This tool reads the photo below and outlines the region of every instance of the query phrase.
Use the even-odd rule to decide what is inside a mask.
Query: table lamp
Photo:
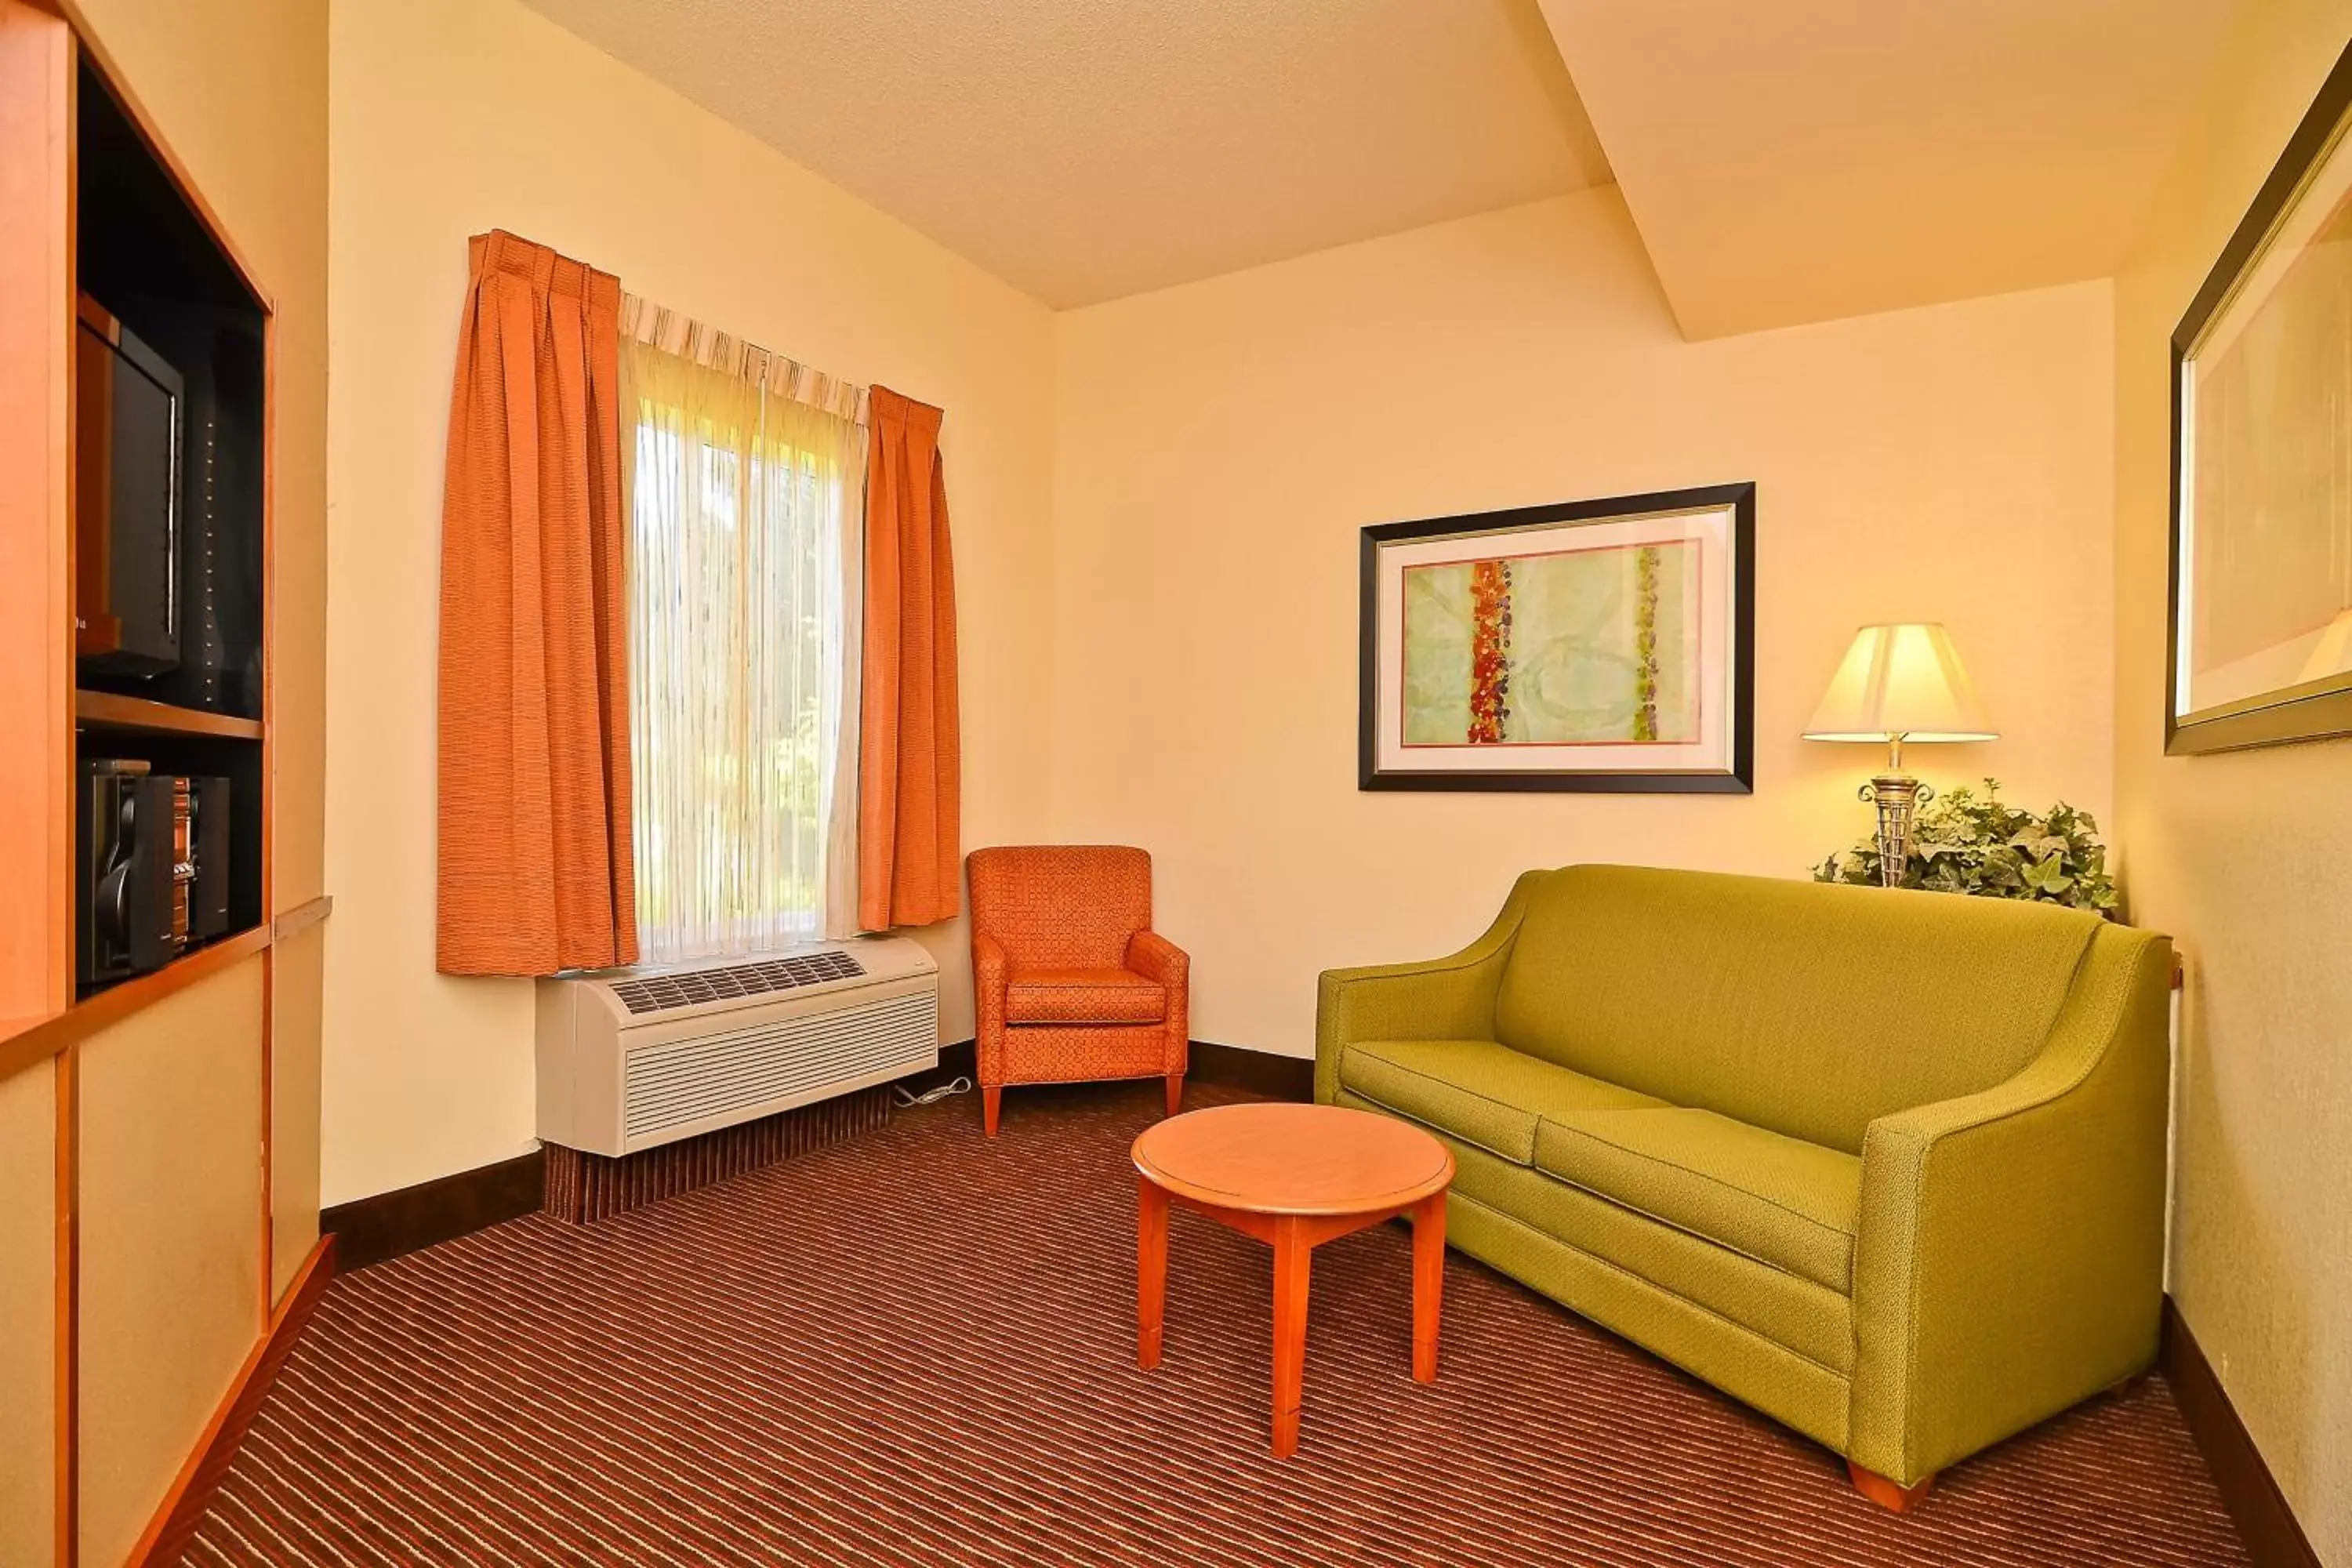
[[[1865,626],[1859,630],[1803,734],[1808,740],[1882,742],[1889,746],[1886,768],[1859,790],[1858,798],[1875,805],[1882,884],[1900,887],[1907,863],[1915,810],[1935,794],[1902,769],[1904,742],[1981,742],[1997,738],[1946,629],[1936,622]]]

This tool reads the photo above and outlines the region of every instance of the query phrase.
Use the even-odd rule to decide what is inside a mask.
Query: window
[[[750,952],[826,935],[827,883],[846,837],[835,832],[836,811],[855,812],[846,759],[855,749],[856,530],[866,438],[858,425],[735,375],[635,342],[623,342],[629,539],[630,693],[637,908],[643,960],[653,963]]]

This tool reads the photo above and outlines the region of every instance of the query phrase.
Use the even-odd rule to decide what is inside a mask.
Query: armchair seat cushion
[[[1166,1019],[1167,990],[1160,984],[1123,967],[1015,967],[1005,984],[1005,1018],[1009,1024],[1073,1023],[1085,1024],[1157,1024]]]
[[[1858,1223],[1862,1162],[1858,1157],[1697,1110],[1657,1107],[1633,1110],[1564,1109],[1542,1118],[1535,1132],[1533,1163],[1541,1172],[1653,1219],[1844,1294],[1853,1289],[1853,1251]]]
[[[1367,1100],[1524,1166],[1534,1163],[1538,1122],[1543,1116],[1583,1110],[1621,1110],[1664,1105],[1662,1101],[1521,1053],[1489,1039],[1351,1042],[1341,1058],[1339,1079],[1343,1087]]]

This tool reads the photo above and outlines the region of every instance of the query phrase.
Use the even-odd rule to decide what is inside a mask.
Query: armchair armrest
[[[1904,1486],[2140,1371],[2155,1356],[2161,1288],[2168,1083],[2169,941],[2154,933],[2103,926],[2094,936],[2044,1047],[2019,1074],[1989,1090],[1882,1117],[1865,1130],[1853,1298],[1856,1345],[1848,1454],[1854,1462]]]
[[[1189,955],[1155,931],[1146,930],[1130,937],[1125,954],[1125,967],[1159,983],[1163,988],[1166,1007],[1165,1028],[1167,1041],[1162,1070],[1180,1077],[1188,1068],[1189,1042]]]
[[[1126,947],[1124,966],[1167,987],[1172,994],[1184,989],[1188,984],[1189,958],[1185,952],[1154,931],[1147,930],[1135,932]]]
[[[975,1069],[983,1084],[1001,1081],[1009,959],[1003,946],[995,938],[975,931],[971,937],[975,1015]]]
[[[1451,956],[1423,962],[1325,971],[1318,978],[1315,1081],[1316,1101],[1331,1104],[1337,1097],[1339,1057],[1353,1040],[1486,1038],[1492,1033],[1496,996],[1507,961],[1527,906],[1532,880],[1542,872],[1523,873],[1494,922],[1478,939]]]

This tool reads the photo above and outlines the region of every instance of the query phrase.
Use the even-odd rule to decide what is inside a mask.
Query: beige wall
[[[1867,826],[1853,792],[1876,755],[1797,738],[1856,624],[1890,618],[1947,621],[2004,736],[1993,745],[1917,749],[1916,765],[1938,783],[1994,772],[2021,804],[2063,797],[2105,816],[2110,787],[2111,294],[2099,282],[1696,344],[1680,340],[1613,187],[1344,248],[1059,317],[1053,826],[1060,837],[1134,841],[1157,856],[1159,924],[1192,952],[1196,1037],[1288,1054],[1310,1053],[1316,973],[1326,966],[1439,954],[1481,931],[1520,868],[1598,858],[1798,875]],[[1369,523],[1740,479],[1759,483],[1756,794],[1751,797],[1360,794],[1356,788],[1358,530]]]
[[[434,637],[443,447],[468,234],[501,226],[620,274],[625,287],[837,374],[891,386],[947,409],[944,441],[955,520],[964,678],[965,831],[970,843],[1034,835],[1045,790],[1042,715],[1053,343],[1045,309],[509,0],[338,0],[331,9],[332,313],[330,820],[329,868],[338,909],[329,931],[323,1194],[330,1205],[508,1157],[532,1145],[531,994],[528,983],[444,979],[434,973]],[[969,981],[960,925],[929,933],[947,967],[945,1034],[969,1036]]]
[[[154,1005],[79,1046],[79,1324],[80,1562],[93,1565],[122,1563],[227,1391],[266,1318],[259,1266],[261,1087],[255,1045],[261,1030],[263,961],[257,956]]]
[[[0,1563],[38,1564],[51,1560],[55,1531],[56,1287],[55,1171],[56,1136],[55,1066],[47,1061],[0,1080]]]
[[[2347,0],[2272,0],[2239,8],[2205,110],[2116,294],[2117,793],[2126,879],[2134,919],[2173,933],[2189,968],[2176,1091],[2179,1121],[2171,1291],[2324,1562],[2352,1565],[2352,1145],[2344,1135],[2352,1095],[2352,818],[2346,814],[2352,741],[2200,757],[2162,756],[2167,585],[2168,339],[2352,31]]]
[[[323,890],[324,837],[327,300],[326,10],[319,0],[79,0],[80,10],[254,270],[274,303],[272,582],[273,901],[278,912],[296,908]],[[280,995],[272,1016],[272,1050],[277,1068],[276,1123],[293,1131],[274,1172],[272,1204],[284,1244],[305,1249],[316,1235],[318,1084],[320,1019],[317,984]]]

